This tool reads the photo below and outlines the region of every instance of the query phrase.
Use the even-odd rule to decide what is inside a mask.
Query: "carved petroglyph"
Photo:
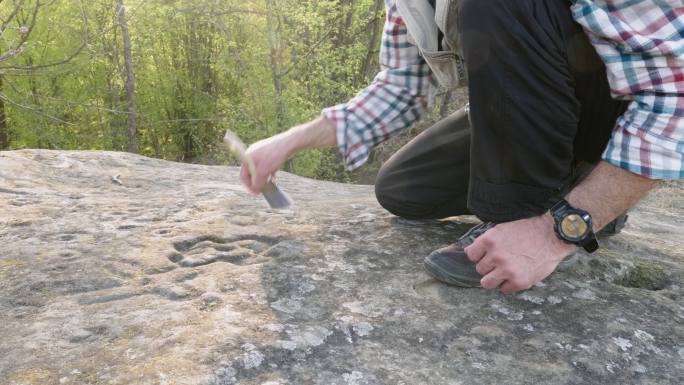
[[[277,239],[268,237],[252,236],[247,236],[234,239],[224,239],[217,236],[208,235],[174,243],[174,249],[176,250],[168,255],[168,259],[182,267],[196,267],[218,262],[224,262],[236,265],[248,265],[262,263],[266,262],[272,258],[268,253],[269,249],[278,243]]]

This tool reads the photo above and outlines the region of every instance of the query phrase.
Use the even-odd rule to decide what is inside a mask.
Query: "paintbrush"
[[[230,152],[239,158],[247,167],[251,175],[255,175],[256,171],[256,167],[253,160],[248,156],[246,154],[246,146],[237,135],[229,130],[227,130],[224,137],[224,143]],[[276,209],[283,209],[287,208],[293,203],[286,193],[281,190],[269,177],[262,190],[263,195],[271,208]]]

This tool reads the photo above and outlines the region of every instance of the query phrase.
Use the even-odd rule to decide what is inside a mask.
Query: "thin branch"
[[[36,109],[29,106],[24,105],[14,101],[1,92],[0,94],[0,99],[1,99],[19,108],[33,112],[46,117],[57,122],[73,126],[75,126],[75,123],[68,122],[56,117],[49,114],[45,113],[39,109]]]
[[[87,42],[83,42],[77,49],[64,59],[58,61],[40,65],[28,66],[18,66],[12,65],[4,66],[0,66],[0,70],[7,70],[5,69],[28,71],[35,71],[41,69],[58,66],[66,64],[70,62],[80,54],[88,44]],[[1,56],[0,58],[0,62],[3,61]]]
[[[321,39],[313,45],[310,48],[305,54],[296,58],[287,69],[279,74],[280,77],[285,77],[297,66],[299,62],[302,58],[306,58],[313,54],[320,45],[326,41],[328,36],[333,32],[332,29],[323,35]]]
[[[221,16],[231,14],[251,14],[265,16],[266,16],[268,12],[255,10],[247,9],[233,8],[226,10],[212,13],[212,16]]]
[[[14,58],[20,55],[24,51],[29,36],[34,27],[38,11],[41,5],[37,3],[33,10],[30,27],[23,25],[19,26],[20,36],[19,42],[15,44],[15,42],[10,43],[5,39],[4,32],[9,24],[18,14],[23,3],[23,0],[20,4],[16,6],[13,12],[7,20],[3,24],[0,33],[8,46],[8,52],[0,56],[0,62]]]
[[[83,20],[84,30],[84,39],[81,45],[66,58],[53,62],[39,65],[29,66],[6,65],[0,66],[0,70],[35,71],[47,68],[60,66],[69,63],[82,53],[89,43],[89,37],[87,23],[87,17],[83,8],[83,3],[81,0],[81,7],[82,9],[81,16]],[[134,14],[147,3],[147,0],[142,0],[139,5],[129,13],[126,19],[127,22],[131,20]],[[44,4],[38,3],[36,6],[36,10],[40,7],[46,7],[53,4],[56,0],[52,0],[49,2]],[[101,32],[105,33],[115,29],[117,26],[116,24]],[[35,23],[35,11],[31,29]],[[3,59],[0,55],[0,62],[5,61],[9,59]],[[18,52],[14,57],[18,56],[21,52]]]
[[[15,5],[15,8],[5,21],[4,20],[1,26],[0,24],[0,34],[2,34],[7,28],[10,22],[11,22],[21,9],[21,7],[23,4],[25,0],[21,0],[19,4]]]

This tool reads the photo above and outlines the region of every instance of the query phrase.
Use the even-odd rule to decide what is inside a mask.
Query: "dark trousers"
[[[470,119],[461,111],[439,122],[416,137],[383,165],[376,180],[376,194],[380,204],[394,214],[409,218],[439,218],[473,213],[484,221],[505,222],[542,214],[575,182],[588,165],[597,163],[609,139],[616,120],[626,109],[628,102],[612,100],[604,66],[579,25],[572,20],[568,0],[460,0],[459,26],[469,79]]]

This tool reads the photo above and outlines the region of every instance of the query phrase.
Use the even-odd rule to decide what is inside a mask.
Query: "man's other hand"
[[[553,218],[547,213],[541,216],[499,224],[476,239],[474,243],[465,249],[469,259],[476,264],[476,270],[482,275],[481,286],[490,289],[500,288],[503,293],[510,293],[528,289],[551,274],[562,259],[574,251],[576,246],[562,242],[555,234],[553,227]]]
[[[256,172],[252,174],[246,165],[242,164],[240,175],[241,181],[253,194],[260,194],[269,177],[274,177],[276,173],[288,159],[300,151],[309,148],[316,148],[334,146],[336,142],[336,133],[334,123],[324,118],[320,117],[312,121],[295,127],[287,131],[266,139],[256,142],[247,149],[246,154],[255,164]]]
[[[255,173],[251,174],[248,166],[243,163],[240,172],[240,178],[243,184],[254,194],[260,194],[269,177],[274,177],[277,172],[292,154],[291,151],[292,145],[291,141],[286,132],[257,142],[251,145],[246,152],[246,156],[252,159],[255,165]]]

